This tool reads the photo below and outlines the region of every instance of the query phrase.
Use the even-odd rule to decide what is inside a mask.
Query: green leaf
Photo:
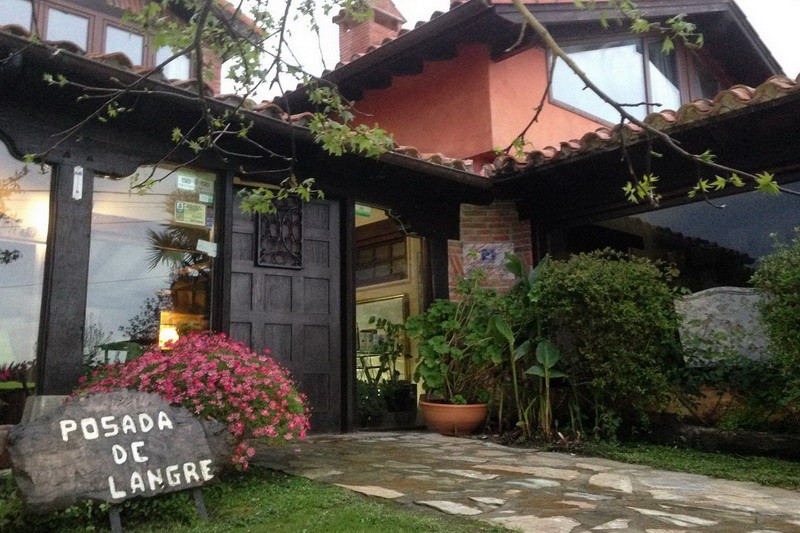
[[[775,175],[767,172],[763,172],[756,175],[756,190],[759,190],[768,194],[776,195],[780,193],[779,185],[774,181]]]
[[[671,53],[674,49],[675,47],[674,43],[672,39],[668,37],[665,37],[662,46],[662,53],[667,54]]]
[[[513,355],[513,360],[517,361],[524,357],[530,353],[530,349],[531,341],[527,340],[515,348]]]
[[[537,365],[535,365],[531,367],[525,372],[527,375],[535,375],[544,378],[546,375],[544,370],[541,366]]]
[[[511,273],[517,278],[522,278],[525,274],[525,267],[523,262],[517,255],[513,254],[505,253],[505,269]]]
[[[726,179],[720,176],[715,176],[715,180],[711,183],[711,186],[715,189],[713,190],[719,191],[723,189],[727,186],[728,182]]]
[[[514,341],[514,335],[511,327],[502,315],[493,315],[490,320],[490,328],[493,327],[504,339],[509,345],[513,345]]]
[[[532,270],[529,276],[528,280],[530,285],[533,286],[541,277],[546,267],[550,260],[550,258],[547,254]]]
[[[536,351],[536,359],[545,369],[550,369],[557,364],[561,357],[559,348],[550,340],[543,340],[538,345]]]
[[[734,173],[730,176],[729,180],[732,185],[736,187],[743,187],[745,184],[744,180],[736,173]]]

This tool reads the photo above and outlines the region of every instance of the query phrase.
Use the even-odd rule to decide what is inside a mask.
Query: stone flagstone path
[[[262,448],[255,459],[256,464],[323,482],[335,484],[369,496],[390,499],[405,505],[488,521],[516,531],[542,533],[616,532],[645,533],[713,532],[780,533],[800,532],[800,492],[764,487],[756,484],[727,481],[704,476],[671,472],[607,460],[505,447],[475,439],[447,437],[425,432],[395,432],[316,436],[305,442],[282,448]]]

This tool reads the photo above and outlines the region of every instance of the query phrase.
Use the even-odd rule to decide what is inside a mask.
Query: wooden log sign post
[[[181,490],[194,489],[199,514],[206,514],[198,488],[213,480],[229,460],[231,452],[229,434],[223,424],[199,420],[185,408],[172,406],[155,394],[123,390],[73,399],[54,411],[28,424],[18,425],[9,434],[8,443],[14,477],[27,510],[39,513],[57,510],[87,499],[110,503],[112,530],[121,531],[118,504],[131,498],[150,497]]]

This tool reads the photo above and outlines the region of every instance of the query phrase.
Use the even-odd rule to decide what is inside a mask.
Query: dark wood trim
[[[215,230],[218,255],[214,262],[211,302],[211,324],[212,330],[230,334],[231,284],[231,274],[233,251],[233,230],[234,190],[233,183],[235,174],[232,168],[217,175],[215,211]]]
[[[424,240],[430,262],[430,271],[431,295],[433,299],[445,299],[449,298],[449,281],[448,268],[449,264],[448,249],[448,243],[447,239],[439,237],[431,237]]]
[[[341,223],[340,230],[341,269],[342,273],[341,279],[342,353],[342,376],[341,380],[342,388],[342,432],[354,431],[357,427],[356,406],[356,362],[355,358],[356,348],[356,315],[355,242],[355,200],[351,197],[345,197],[340,200]]]
[[[355,229],[356,246],[367,246],[400,239],[404,236],[398,227],[397,222],[390,218],[381,221],[360,226]]]
[[[70,165],[58,165],[54,168],[51,187],[48,241],[45,257],[43,291],[39,333],[37,347],[37,395],[62,395],[71,393],[83,373],[82,360],[88,281],[94,172],[84,168],[81,199],[73,199],[73,178],[75,169]]]

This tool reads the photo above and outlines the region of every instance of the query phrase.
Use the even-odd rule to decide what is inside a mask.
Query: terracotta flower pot
[[[428,428],[445,435],[470,434],[483,425],[487,417],[488,411],[487,404],[470,404],[462,405],[431,402],[420,400],[421,409]]]

